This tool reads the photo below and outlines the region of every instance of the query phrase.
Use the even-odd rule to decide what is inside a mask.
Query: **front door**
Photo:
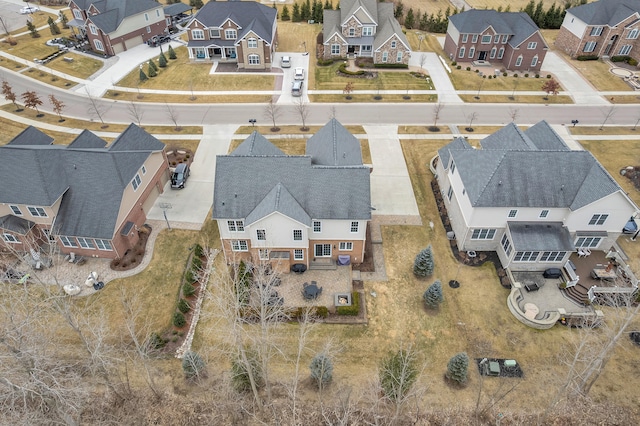
[[[609,56],[609,54],[618,37],[618,35],[614,35],[610,40],[607,46],[603,55],[604,56]]]
[[[331,244],[316,244],[315,243],[314,248],[315,257],[331,257]]]
[[[484,61],[485,60],[487,55],[487,51],[480,51],[478,60]]]

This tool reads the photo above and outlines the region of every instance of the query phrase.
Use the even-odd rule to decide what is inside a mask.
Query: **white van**
[[[281,68],[290,68],[291,66],[291,60],[290,56],[282,56],[281,59]]]
[[[302,96],[303,88],[303,81],[301,80],[295,80],[292,85],[292,96],[297,97],[298,97]]]

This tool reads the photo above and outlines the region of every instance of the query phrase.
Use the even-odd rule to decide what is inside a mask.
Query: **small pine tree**
[[[163,52],[162,54],[162,51],[158,59],[160,69],[161,68],[165,68],[167,65],[167,60]]]
[[[37,29],[33,23],[32,24],[31,20],[28,20],[27,23],[27,27],[30,32],[32,38],[36,38],[40,37],[40,35],[37,30]]]
[[[182,367],[184,372],[187,379],[195,379],[201,377],[204,373],[205,368],[206,366],[204,361],[200,355],[195,352],[189,351],[184,354],[182,363]]]
[[[281,20],[284,21],[288,21],[291,19],[287,5],[284,5],[283,8],[281,15]]]
[[[423,296],[423,300],[427,308],[433,309],[437,308],[439,304],[443,302],[444,299],[442,291],[442,286],[440,281],[436,280],[433,284],[430,285],[428,289],[424,292]]]
[[[149,77],[153,77],[157,76],[157,72],[155,66],[151,60],[150,59],[148,66],[148,73]]]
[[[321,391],[326,384],[327,384],[332,380],[333,366],[332,360],[327,354],[323,352],[318,354],[313,358],[309,367],[311,372],[311,377]]]
[[[408,29],[412,29],[415,21],[414,12],[412,8],[410,8],[407,13],[404,23],[405,27]]]
[[[190,297],[194,295],[195,293],[195,289],[191,283],[187,281],[184,285],[183,288],[183,295],[186,297]]]
[[[58,15],[59,18],[62,23],[64,29],[68,29],[68,19],[63,11],[60,11]]]
[[[168,50],[169,58],[170,60],[174,60],[177,59],[177,56],[173,48],[169,44]]]
[[[326,0],[324,4],[324,9],[329,10],[333,10],[333,6],[331,1],[330,0]]]
[[[144,81],[146,81],[148,78],[148,76],[147,76],[141,66],[140,71],[139,78],[141,82]]]
[[[300,22],[302,19],[301,15],[300,6],[297,4],[299,3],[294,3],[292,13],[292,22]]]
[[[446,377],[460,384],[464,384],[467,380],[468,372],[469,358],[466,352],[462,352],[453,356],[449,361],[447,366],[447,370]]]
[[[191,307],[188,302],[184,299],[181,298],[178,303],[178,310],[184,314],[185,314],[190,311]]]
[[[395,402],[400,402],[406,397],[417,378],[418,374],[417,361],[415,355],[411,350],[402,349],[395,353],[389,353],[382,361],[379,369],[380,381],[381,386],[384,393],[388,398]]]
[[[232,385],[237,392],[247,392],[251,390],[251,385],[250,376],[246,366],[240,359],[235,359],[232,364],[231,368],[232,380]],[[264,383],[261,367],[259,362],[255,353],[251,352],[247,352],[246,354],[249,366],[251,369],[251,374],[254,378],[255,384],[258,388],[262,387]]]
[[[156,72],[158,71],[158,67],[152,59],[148,61],[149,65],[149,66],[153,67],[153,68]]]
[[[201,0],[190,0],[189,3],[189,5],[198,9],[202,8],[203,6],[203,1]]]
[[[54,35],[60,34],[61,32],[59,28],[56,23],[50,15],[47,21],[48,25],[49,25],[51,34]]]
[[[429,246],[421,251],[416,257],[414,263],[413,271],[416,276],[420,277],[424,277],[429,276],[433,273],[434,267],[434,262],[432,248],[430,244]]]
[[[180,328],[186,325],[186,320],[184,316],[185,315],[180,312],[174,312],[173,318],[172,321],[174,326],[178,328]]]

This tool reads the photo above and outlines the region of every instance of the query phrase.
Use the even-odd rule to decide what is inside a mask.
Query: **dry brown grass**
[[[513,77],[511,74],[505,77],[502,74],[492,79],[482,77],[472,69],[468,72],[466,64],[458,64],[463,68],[459,69],[452,67],[451,80],[454,86],[458,90],[463,90],[502,91],[512,92],[514,88],[518,91],[540,91],[546,80],[546,75],[543,75],[539,78],[535,78],[533,73],[530,77],[526,77],[520,72],[518,77]],[[489,73],[493,71],[491,68],[478,69],[485,73]]]
[[[324,126],[308,126],[308,130],[301,130],[300,126],[292,125],[284,125],[279,127],[281,129],[276,133],[281,134],[305,134],[311,136]],[[236,134],[251,134],[254,130],[264,135],[273,134],[276,134],[271,131],[271,126],[242,126],[237,129]],[[361,134],[366,133],[361,125],[346,125],[345,127],[351,134]]]
[[[404,95],[392,95],[386,94],[380,95],[382,98],[378,100],[373,98],[377,95],[356,94],[352,94],[350,100],[345,99],[345,95],[317,94],[309,95],[309,101],[321,103],[334,103],[338,102],[345,103],[360,103],[358,102],[369,103],[377,102],[386,103],[412,103],[437,102],[437,95],[410,95],[410,99],[404,99]]]
[[[75,82],[61,78],[37,68],[28,68],[22,75],[29,77],[50,85],[61,88],[69,88],[75,86],[76,84]]]
[[[614,75],[609,71],[609,65],[601,61],[579,61],[570,58],[566,55],[562,54],[563,58],[571,65],[580,72],[582,76],[586,79],[599,91],[632,91],[631,87],[624,82],[622,78]]]
[[[636,135],[640,132],[640,128],[635,128],[637,129],[632,131],[633,127],[617,126],[609,126],[603,127],[601,131],[599,126],[581,126],[571,127],[567,126],[567,128],[571,134],[576,135]]]
[[[429,126],[398,126],[398,134],[427,134],[434,133],[429,131]],[[450,134],[451,132],[448,126],[440,126],[440,130],[437,134]]]
[[[517,91],[513,101],[510,96],[504,95],[487,95],[480,93],[479,99],[476,99],[476,95],[458,95],[464,102],[471,103],[525,103],[529,104],[533,103],[554,104],[572,104],[573,102],[570,96],[559,95],[555,96],[549,96],[548,99],[544,99],[544,95],[538,96],[517,95]]]
[[[128,92],[109,90],[103,97],[109,99],[116,99],[120,101],[148,102],[151,103],[183,103],[187,104],[198,103],[266,103],[273,97],[269,95],[244,95],[240,94],[226,95],[199,95],[194,98],[190,95],[173,95],[149,93],[145,93],[139,94],[135,92]]]
[[[68,52],[63,55],[56,58],[45,65],[52,69],[80,78],[86,79],[102,68],[103,62],[99,60],[72,52]],[[73,58],[73,62],[69,62],[62,59],[66,57]]]

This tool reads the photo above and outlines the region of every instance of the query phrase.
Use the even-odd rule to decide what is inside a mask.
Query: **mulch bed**
[[[193,152],[189,149],[172,146],[166,149],[168,162],[171,167],[175,167],[178,163],[187,163],[189,166],[192,163],[194,156]]]
[[[138,230],[138,241],[134,247],[126,251],[122,258],[112,260],[110,264],[110,269],[117,271],[124,271],[132,269],[140,265],[146,251],[147,242],[152,230],[151,226],[146,224]]]
[[[521,378],[524,374],[518,362],[515,367],[505,367],[504,364],[505,359],[487,358],[484,364],[481,364],[481,361],[485,358],[475,358],[476,363],[479,371],[479,375],[488,376],[488,362],[498,362],[500,366],[500,374],[495,376],[490,376],[491,377],[517,377]]]
[[[620,173],[623,176],[631,180],[636,190],[640,191],[640,166],[636,166],[631,169],[627,169],[627,168],[621,170]]]
[[[358,264],[353,264],[351,269],[363,272],[375,272],[375,266],[373,256],[373,245],[371,237],[371,231],[370,224],[367,224],[366,235],[365,248],[365,252],[364,257],[362,263]]]

